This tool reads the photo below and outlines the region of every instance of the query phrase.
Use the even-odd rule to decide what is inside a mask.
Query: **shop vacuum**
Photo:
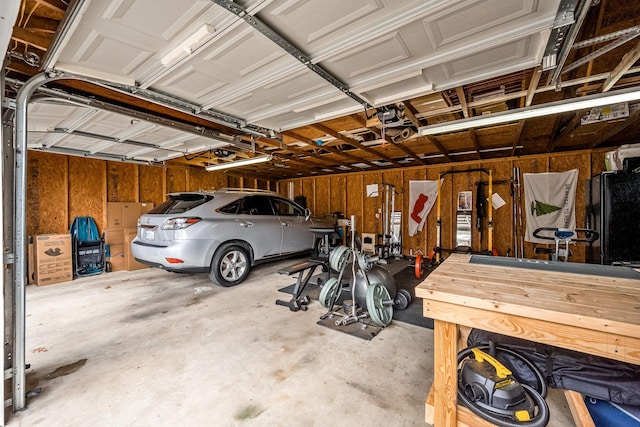
[[[519,354],[507,348],[493,345],[482,345],[466,348],[458,353],[458,400],[478,416],[491,422],[501,427],[541,427],[546,426],[549,420],[549,409],[545,400],[547,388],[546,382],[537,367]],[[519,382],[508,368],[489,353],[495,354],[496,351],[507,353],[518,359],[532,370],[538,382],[535,387]]]

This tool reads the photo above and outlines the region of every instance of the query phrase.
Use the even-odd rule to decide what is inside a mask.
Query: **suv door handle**
[[[253,223],[249,222],[241,222],[238,224],[242,227],[249,228],[247,227],[252,227],[253,225]]]
[[[284,222],[280,224],[283,226],[284,226],[288,227],[292,225],[290,222]]]

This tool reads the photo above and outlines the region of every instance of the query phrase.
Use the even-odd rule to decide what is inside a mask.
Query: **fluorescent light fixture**
[[[418,130],[418,135],[429,135],[452,132],[473,128],[493,125],[507,122],[516,121],[548,115],[556,114],[602,106],[618,103],[632,101],[640,99],[640,87],[634,87],[613,92],[601,93],[579,98],[559,101],[492,114],[458,120],[451,122],[420,127]]]
[[[179,45],[159,60],[163,66],[168,68],[180,60],[191,54],[209,40],[210,36],[215,33],[215,29],[211,25],[205,24],[194,33],[186,39]]]
[[[238,161],[222,163],[217,164],[213,165],[209,165],[204,168],[208,171],[212,171],[230,168],[243,166],[270,161],[272,156],[262,156],[249,158]]]

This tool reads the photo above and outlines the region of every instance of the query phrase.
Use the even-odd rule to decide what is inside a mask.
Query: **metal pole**
[[[25,341],[25,325],[26,321],[25,310],[26,246],[26,177],[27,155],[27,111],[30,98],[37,88],[45,83],[64,78],[62,75],[49,76],[43,72],[29,79],[19,91],[16,100],[15,145],[15,184],[14,221],[15,225],[14,232],[15,251],[14,258],[15,319],[14,355],[13,372],[13,410],[18,411],[24,409],[25,405],[26,386]]]
[[[0,246],[5,267],[0,277],[0,284],[2,291],[0,298],[3,313],[0,323],[3,340],[3,373],[13,367],[13,360],[12,349],[14,325],[14,291],[12,269],[7,267],[13,263],[13,223],[12,219],[13,209],[13,191],[4,191],[0,205],[0,218],[2,218],[2,227],[0,231]],[[1,123],[0,130],[0,178],[3,189],[13,188],[13,167],[14,161],[12,137],[13,133],[13,112],[4,98],[5,78],[5,72],[0,70],[0,101],[2,105],[0,112]],[[2,384],[0,388],[0,400],[3,404],[0,421],[0,425],[4,426],[9,417],[6,402],[11,398],[10,388],[6,387],[6,382],[12,380],[4,374]],[[6,58],[4,65],[8,62]]]
[[[493,209],[492,205],[493,187],[492,171],[490,168],[489,173],[489,183],[488,188],[489,186],[488,210],[488,250],[491,254],[493,251]]]

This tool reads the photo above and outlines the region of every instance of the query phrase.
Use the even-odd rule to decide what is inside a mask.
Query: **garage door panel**
[[[467,39],[477,38],[483,38],[486,33],[500,29],[504,30],[516,26],[519,19],[535,15],[537,11],[538,1],[532,0],[504,0],[494,1],[489,5],[486,0],[462,2],[457,6],[423,21],[427,35],[434,47],[438,48]],[[555,14],[555,9],[551,11]]]

